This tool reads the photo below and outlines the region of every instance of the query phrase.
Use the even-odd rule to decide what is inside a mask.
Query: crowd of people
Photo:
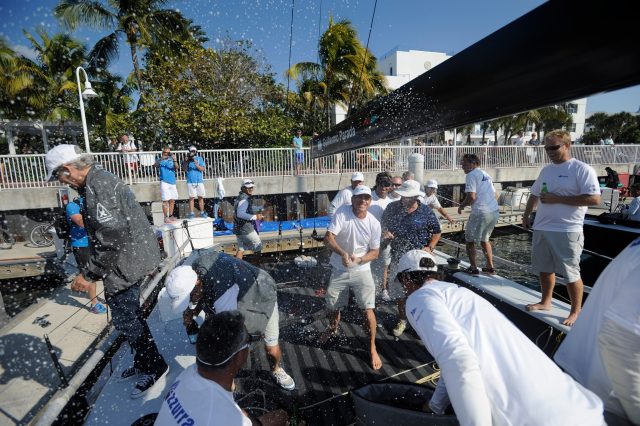
[[[441,235],[435,179],[426,181],[427,194],[410,173],[394,177],[385,172],[378,174],[373,190],[364,184],[364,174],[356,172],[331,203],[331,221],[323,241],[330,252],[331,275],[325,298],[329,325],[317,341],[322,346],[339,332],[341,311],[348,305],[350,291],[363,315],[371,368],[378,371],[384,363],[376,347],[376,300],[396,302],[398,319],[392,333],[399,337],[410,324],[441,368],[441,377],[428,409],[440,415],[451,403],[461,424],[573,424],[604,425],[603,410],[613,399],[632,422],[640,421],[638,305],[633,277],[637,272],[637,241],[624,252],[622,272],[612,270],[607,277],[624,287],[625,294],[615,293],[601,285],[608,298],[593,295],[587,300],[595,313],[583,321],[581,313],[583,287],[578,264],[583,242],[582,225],[587,207],[600,203],[600,188],[594,169],[571,157],[569,132],[559,130],[546,133],[543,144],[551,164],[543,168],[535,181],[522,223],[533,230],[532,265],[541,278],[542,300],[525,308],[530,311],[549,309],[556,273],[567,277],[572,309],[564,324],[575,325],[601,348],[587,360],[603,362],[607,386],[596,389],[576,371],[575,382],[487,301],[468,290],[441,280],[433,253]],[[168,275],[159,299],[164,298],[174,315],[181,316],[190,341],[196,345],[196,363],[182,372],[168,391],[156,424],[256,424],[286,424],[286,413],[274,412],[253,420],[233,399],[234,378],[246,362],[251,341],[263,340],[273,379],[283,390],[295,389],[295,380],[282,368],[276,286],[269,274],[241,259],[245,250],[260,251],[261,242],[255,228],[262,215],[252,207],[254,181],[246,179],[234,206],[234,226],[239,248],[235,257],[209,250],[202,251],[193,264],[175,267]],[[140,285],[160,266],[160,252],[154,233],[129,187],[73,145],[59,145],[48,152],[45,159],[50,178],[77,189],[83,201],[68,213],[71,221],[79,214],[89,241],[89,251],[71,288],[88,292],[101,279],[115,326],[124,336],[135,353],[133,365],[121,372],[121,380],[137,378],[130,397],[139,399],[170,370],[151,334],[139,304]],[[465,195],[457,212],[472,207],[465,237],[470,266],[465,272],[477,276],[476,244],[480,244],[487,261],[481,271],[492,276],[496,273],[489,238],[499,218],[493,181],[474,154],[465,154],[460,161],[465,175]],[[166,218],[172,217],[176,162],[167,148],[157,163],[161,170]],[[596,327],[585,327],[598,313],[603,313]],[[191,171],[201,171],[196,149]],[[206,318],[200,327],[194,319],[203,310]],[[194,189],[192,200],[201,195]],[[632,188],[638,198],[640,187]]]

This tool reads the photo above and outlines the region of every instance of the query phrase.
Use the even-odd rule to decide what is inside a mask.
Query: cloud
[[[37,58],[37,54],[35,50],[27,46],[23,45],[15,45],[12,47],[15,52],[29,59],[34,60]]]

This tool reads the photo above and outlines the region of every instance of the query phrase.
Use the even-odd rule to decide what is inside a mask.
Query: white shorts
[[[375,309],[375,286],[370,269],[359,271],[338,271],[334,269],[332,272],[330,282],[328,286],[325,298],[327,306],[330,310],[339,310],[343,308],[347,305],[349,297],[349,289],[353,291],[358,307],[362,309]]]
[[[187,183],[189,197],[192,198],[200,197],[205,197],[205,188],[204,183]]]
[[[174,184],[170,184],[165,182],[161,182],[161,197],[162,201],[164,201],[175,200],[179,198],[178,195],[177,186]]]
[[[243,251],[250,250],[254,252],[260,252],[262,249],[262,244],[259,235],[254,231],[249,234],[245,235],[236,235],[238,251]]]
[[[489,238],[499,219],[499,211],[491,212],[472,212],[467,223],[465,231],[465,238],[466,242],[485,242],[489,241]]]
[[[584,238],[582,232],[558,232],[534,230],[533,234],[531,256],[531,263],[534,270],[539,273],[556,273],[562,275],[571,283],[578,281],[580,278],[580,268],[579,264],[584,242]]]

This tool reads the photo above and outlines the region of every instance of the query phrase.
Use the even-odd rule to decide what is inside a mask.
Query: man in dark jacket
[[[256,253],[261,251],[262,247],[262,243],[257,231],[256,221],[260,221],[265,217],[260,213],[254,213],[253,200],[253,194],[255,187],[254,182],[250,179],[245,179],[242,184],[240,192],[234,204],[234,226],[233,231],[236,236],[237,242],[237,251],[235,257],[242,260],[245,250],[251,250]]]
[[[79,147],[72,145],[59,145],[49,151],[45,159],[50,181],[55,179],[76,189],[85,201],[82,212],[85,228],[90,239],[91,255],[84,270],[75,279],[70,288],[84,291],[98,280],[103,280],[106,299],[111,310],[114,326],[125,336],[131,347],[135,350],[134,365],[123,372],[121,378],[126,379],[140,376],[130,396],[136,398],[143,396],[158,380],[167,374],[168,366],[158,351],[147,324],[142,315],[139,303],[139,288],[144,279],[156,269],[161,259],[156,238],[143,211],[128,186],[115,176],[94,163],[91,155],[83,154]]]

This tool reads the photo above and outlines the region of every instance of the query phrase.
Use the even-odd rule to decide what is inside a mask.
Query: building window
[[[390,67],[389,75],[391,75],[392,77],[393,73],[393,67]]]
[[[577,124],[573,123],[569,126],[569,131],[572,132],[576,132],[576,125]]]
[[[567,113],[573,114],[577,114],[578,112],[578,105],[574,103],[568,103],[566,107],[567,109]]]

